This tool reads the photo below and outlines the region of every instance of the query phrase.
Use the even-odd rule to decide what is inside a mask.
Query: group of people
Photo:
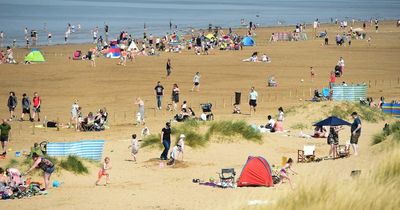
[[[9,46],[7,46],[6,51],[5,53],[2,49],[0,52],[0,64],[17,64],[16,60],[14,58],[13,53],[13,49]]]
[[[271,61],[270,57],[269,57],[264,53],[261,58],[258,58],[258,52],[254,52],[249,58],[242,60],[244,62],[261,62],[270,63]]]
[[[26,93],[23,93],[22,98],[21,104],[22,108],[22,112],[21,117],[18,119],[23,122],[25,115],[29,115],[29,119],[32,123],[34,121],[36,117],[38,122],[40,121],[40,117],[41,99],[37,92],[34,92],[32,102],[30,100]],[[16,112],[16,108],[18,104],[18,100],[16,95],[14,91],[9,92],[9,99],[8,97],[7,105],[9,112],[10,116],[9,117],[9,121],[11,121],[17,119]],[[32,107],[32,114],[31,111],[31,105]]]
[[[100,131],[105,129],[105,126],[107,122],[108,116],[108,114],[106,108],[99,109],[95,115],[93,112],[88,112],[87,116],[83,116],[82,110],[81,106],[79,106],[78,100],[75,100],[71,107],[71,117],[69,125],[69,127],[74,127],[76,131]]]
[[[164,147],[164,149],[161,155],[160,154],[160,159],[163,160],[169,160],[167,164],[170,165],[174,165],[180,154],[183,160],[184,145],[185,135],[181,134],[177,143],[173,148],[171,153],[170,154],[170,158],[168,159],[168,155],[171,145],[171,123],[167,122],[164,128],[162,129],[161,134],[161,140],[160,138],[161,143]]]

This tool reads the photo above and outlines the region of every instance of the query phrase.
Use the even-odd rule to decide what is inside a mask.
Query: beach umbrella
[[[335,126],[346,125],[350,126],[352,124],[335,116],[331,116],[321,121],[314,124],[313,126]]]

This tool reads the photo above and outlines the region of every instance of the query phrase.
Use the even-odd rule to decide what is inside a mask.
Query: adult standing
[[[140,117],[140,123],[144,125],[145,124],[144,117],[144,111],[145,113],[144,106],[144,102],[139,96],[136,100],[135,104],[139,105],[138,106]]]
[[[6,119],[3,119],[2,122],[2,124],[0,124],[0,138],[2,149],[3,151],[1,155],[4,156],[6,156],[7,150],[7,145],[9,141],[10,132],[11,128],[12,127],[8,124]]]
[[[166,64],[167,77],[169,77],[171,73],[172,67],[171,60],[169,57]]]
[[[342,76],[344,72],[345,63],[343,57],[340,57],[337,64],[340,68],[340,72]]]
[[[358,140],[361,134],[361,127],[362,127],[360,118],[359,117],[357,112],[353,112],[351,115],[354,120],[351,126],[351,135],[350,142],[352,146],[354,151],[354,155],[358,155]]]
[[[250,111],[250,115],[252,114],[252,110],[253,111],[255,115],[257,103],[258,93],[255,91],[255,87],[251,87],[251,89],[249,95],[249,99]]]
[[[28,171],[26,171],[25,175],[30,173],[30,172],[36,168],[39,168],[43,170],[44,172],[44,178],[45,188],[41,190],[43,191],[47,190],[49,187],[50,179],[51,175],[55,170],[55,165],[50,160],[35,153],[32,154],[32,159],[34,160],[34,164],[32,166]]]
[[[38,120],[36,121],[40,122],[40,113],[41,103],[41,99],[37,92],[34,92],[33,102],[33,106],[32,111],[33,111],[32,118],[34,122],[35,119],[36,114],[38,118]]]
[[[337,155],[337,147],[339,143],[339,131],[343,129],[343,127],[339,126],[331,126],[329,132],[329,134],[327,138],[327,142],[330,146],[329,155],[327,156],[331,156],[335,159]]]
[[[193,79],[193,86],[191,90],[192,91],[194,91],[194,88],[197,88],[197,91],[199,91],[200,85],[200,77],[201,77],[199,72],[196,72],[196,73]]]
[[[162,129],[161,134],[161,144],[163,144],[164,148],[164,149],[160,157],[161,160],[167,160],[168,158],[168,152],[170,148],[171,140],[171,126],[170,122],[167,122],[165,127]]]
[[[284,111],[282,107],[279,107],[278,110],[278,115],[277,120],[275,124],[275,131],[282,132],[284,131],[283,128],[284,115]]]
[[[155,91],[157,103],[157,107],[160,111],[162,107],[162,98],[164,94],[164,88],[161,84],[159,80],[157,83],[157,84],[154,89]]]
[[[77,132],[78,130],[78,126],[79,110],[80,106],[79,108],[78,100],[75,100],[71,107],[71,118],[70,125],[74,125],[74,126],[76,130]]]
[[[9,109],[10,116],[9,120],[12,121],[15,117],[15,109],[17,105],[18,101],[17,103],[17,98],[15,94],[16,93],[12,91],[9,93],[9,97],[8,100],[7,105]]]
[[[172,100],[173,104],[173,108],[176,112],[177,105],[179,102],[179,95],[180,91],[178,85],[176,83],[173,85],[172,94]]]
[[[21,121],[25,120],[24,119],[25,114],[28,114],[29,116],[29,120],[32,121],[33,121],[32,117],[31,116],[30,109],[31,103],[29,99],[29,98],[26,93],[23,94],[22,103],[22,114],[20,120]]]

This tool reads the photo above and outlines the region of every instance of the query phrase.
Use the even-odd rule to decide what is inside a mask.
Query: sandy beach
[[[18,97],[17,114],[21,113],[20,101],[24,92],[31,96],[37,91],[42,98],[42,119],[56,120],[65,124],[69,122],[71,104],[77,98],[84,114],[106,107],[109,114],[110,129],[100,132],[76,132],[72,129],[34,129],[31,122],[11,121],[12,133],[10,144],[12,151],[7,160],[0,160],[0,166],[5,166],[8,160],[14,157],[15,151],[28,150],[33,143],[47,140],[52,142],[73,141],[84,139],[102,139],[106,141],[103,156],[110,156],[113,167],[111,171],[111,184],[104,187],[94,185],[98,169],[97,164],[87,163],[90,170],[89,175],[76,175],[65,171],[53,175],[52,180],[58,180],[62,183],[60,188],[49,189],[49,195],[17,200],[0,201],[0,206],[5,209],[224,209],[248,208],[248,201],[260,200],[272,203],[292,191],[287,183],[273,188],[256,187],[227,189],[213,188],[192,183],[192,179],[207,180],[211,178],[217,179],[221,168],[235,168],[238,176],[249,155],[263,156],[272,164],[280,164],[282,156],[297,158],[297,150],[309,143],[317,145],[316,154],[319,158],[328,155],[329,147],[324,139],[305,139],[296,137],[301,130],[291,129],[292,124],[304,123],[310,126],[302,132],[313,133],[312,123],[324,117],[327,109],[339,104],[332,102],[311,103],[305,100],[311,99],[314,89],[328,87],[329,75],[340,57],[344,57],[346,64],[344,75],[336,81],[349,84],[364,83],[369,84],[368,95],[378,101],[382,95],[387,101],[398,100],[400,95],[400,59],[400,28],[395,26],[395,21],[381,22],[378,34],[369,24],[365,33],[372,39],[370,47],[366,40],[353,40],[351,46],[336,46],[334,36],[340,31],[337,25],[322,24],[320,29],[328,32],[330,45],[323,46],[324,39],[313,39],[311,25],[306,30],[309,40],[294,42],[267,42],[272,32],[291,31],[294,27],[279,27],[257,28],[255,38],[256,46],[237,51],[211,50],[209,55],[196,56],[193,52],[185,50],[181,53],[163,53],[159,56],[140,56],[133,62],[128,61],[126,66],[117,65],[118,59],[97,58],[95,69],[86,61],[76,61],[69,59],[77,48],[86,52],[93,45],[59,45],[39,48],[45,53],[46,62],[28,65],[0,65],[0,117],[9,117],[6,105],[9,91],[15,91]],[[196,113],[201,113],[200,104],[210,102],[214,105],[213,110],[216,120],[244,120],[251,124],[266,124],[268,115],[276,115],[278,107],[286,109],[294,106],[301,107],[286,116],[283,126],[291,132],[284,134],[263,134],[261,145],[234,137],[235,142],[219,142],[215,139],[203,149],[186,148],[184,161],[173,167],[160,167],[160,149],[145,148],[139,150],[137,163],[130,161],[129,139],[133,132],[139,134],[143,126],[134,126],[138,106],[134,104],[137,97],[144,99],[146,125],[152,133],[159,133],[167,121],[177,113],[157,110],[154,88],[158,80],[165,87],[164,106],[169,103],[173,83],[177,83],[181,91],[181,101],[186,100]],[[379,156],[371,145],[372,135],[382,130],[385,121],[375,123],[364,122],[360,145],[360,155],[338,160],[326,160],[316,163],[294,164],[293,168],[300,174],[292,176],[295,187],[303,183],[312,184],[314,180],[334,178],[343,182],[347,181],[352,170],[370,171],[372,157]],[[255,115],[250,116],[247,95],[253,85],[259,93],[259,101]],[[266,54],[272,59],[272,63],[257,63],[241,62],[255,51]],[[242,92],[242,115],[231,115],[234,91]],[[193,76],[198,70],[202,74],[200,92],[191,92]],[[165,64],[168,58],[172,61],[173,69],[170,78],[165,77]],[[16,61],[22,61],[28,49],[14,49]],[[274,75],[279,84],[276,88],[267,87],[267,79]],[[343,144],[350,137],[350,127],[339,133]],[[310,65],[314,68],[316,75],[312,83],[310,76]],[[362,26],[358,21],[354,28]],[[240,35],[246,31],[237,31]]]

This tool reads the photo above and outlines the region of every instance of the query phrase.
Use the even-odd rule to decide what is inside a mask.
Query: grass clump
[[[161,139],[160,141],[161,137],[160,134],[152,134],[146,137],[142,140],[141,147],[147,147],[156,148],[154,147],[158,148],[162,148]]]
[[[19,162],[15,159],[11,159],[7,165],[6,164],[5,168],[13,168],[17,166],[18,166]]]
[[[60,161],[59,166],[64,169],[68,171],[72,172],[76,174],[86,174],[89,172],[87,168],[79,158],[75,156],[71,156],[71,155],[66,158],[68,159],[62,160]]]
[[[378,144],[384,141],[385,139],[386,141],[386,135],[382,132],[380,133],[374,134],[372,140],[373,142],[372,143],[373,145]]]
[[[301,130],[308,129],[309,127],[307,124],[303,123],[298,123],[291,125],[291,127],[289,128],[296,130]]]
[[[195,148],[204,147],[207,143],[207,139],[205,139],[204,135],[202,135],[199,133],[195,131],[191,130],[186,130],[176,135],[176,144],[179,139],[180,134],[184,134],[185,136],[185,145]]]
[[[392,139],[398,142],[400,142],[400,121],[396,121],[396,122],[389,125],[390,124],[386,124],[384,128],[381,132],[374,135],[372,141],[372,143],[373,145],[378,144],[386,140],[388,136],[392,135]]]
[[[360,104],[353,103],[347,102],[349,103],[343,103],[339,105],[335,105],[329,113],[331,115],[336,116],[340,118],[345,119],[349,118],[352,112],[356,112],[360,115],[361,119],[366,121],[369,122],[375,123],[383,120],[386,118],[386,114],[384,113],[380,110],[376,108],[372,108],[368,106],[364,106]]]
[[[206,134],[206,138],[210,138],[212,134],[221,134],[219,135],[230,137],[236,135],[240,135],[247,140],[253,141],[259,143],[261,143],[262,136],[260,132],[256,129],[255,129],[244,121],[218,121],[216,122],[212,122]]]

